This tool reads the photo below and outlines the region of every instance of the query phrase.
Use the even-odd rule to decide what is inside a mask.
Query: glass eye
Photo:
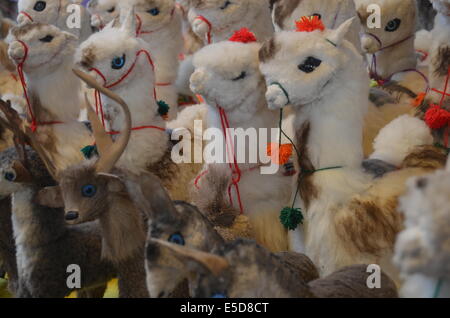
[[[305,62],[299,65],[298,68],[302,71],[306,73],[312,73],[316,68],[320,66],[322,61],[316,58],[312,57],[308,57],[305,61]]]
[[[90,198],[94,196],[97,192],[97,187],[89,184],[82,187],[82,196],[85,197]]]
[[[43,38],[39,39],[41,42],[49,43],[53,41],[54,37],[52,35],[48,35]]]
[[[6,172],[5,172],[3,176],[4,176],[4,179],[10,182],[14,182],[15,181],[17,176],[16,175],[15,171],[8,171]]]
[[[156,6],[155,8],[153,8],[149,10],[148,9],[148,13],[149,13],[154,16],[155,16],[159,15],[160,11]]]
[[[183,236],[179,233],[175,233],[171,235],[168,240],[170,242],[179,245],[185,245],[185,241]]]
[[[221,10],[225,10],[228,6],[232,4],[230,0],[229,2],[228,0],[223,4],[224,5],[220,7]]]
[[[245,78],[247,75],[245,71],[243,71],[239,76],[231,80],[235,81],[238,81]]]
[[[38,12],[41,12],[45,10],[46,6],[46,2],[44,1],[37,1],[34,6],[34,10]]]
[[[117,70],[122,68],[125,65],[126,59],[125,53],[122,57],[115,57],[112,61],[111,66],[112,68]]]
[[[322,18],[321,14],[315,13],[314,12],[313,16],[317,16],[319,19],[320,21]]]
[[[113,7],[108,10],[107,11],[107,12],[112,13],[115,11],[115,7]]]
[[[385,31],[390,32],[394,32],[399,28],[401,24],[401,20],[397,18],[388,22],[385,28]]]

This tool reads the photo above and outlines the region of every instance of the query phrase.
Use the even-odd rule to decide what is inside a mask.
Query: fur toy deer
[[[261,158],[261,154],[266,155],[268,146],[279,141],[278,135],[272,136],[272,129],[276,129],[280,121],[278,114],[268,108],[264,93],[266,89],[262,75],[259,70],[258,54],[261,44],[257,43],[254,34],[246,29],[242,29],[234,34],[229,40],[210,45],[197,52],[194,58],[195,71],[191,77],[191,87],[192,91],[203,96],[208,106],[208,128],[216,128],[222,132],[223,155],[218,163],[206,164],[201,174],[196,178],[194,188],[194,203],[213,220],[222,226],[230,226],[237,215],[244,214],[249,217],[255,236],[260,243],[275,251],[287,250],[287,240],[286,231],[278,221],[280,211],[288,204],[290,187],[293,179],[286,175],[286,169],[277,167],[277,172],[266,174],[261,171],[261,167],[266,166],[265,157]],[[241,138],[236,138],[228,129],[246,132],[254,128],[259,137],[248,146],[235,143]],[[253,150],[258,152],[258,157],[254,163],[249,154]],[[236,152],[242,150],[246,152],[244,161],[238,161],[242,156]],[[267,134],[263,137],[260,129],[266,129]]]
[[[408,192],[401,198],[400,207],[405,216],[405,229],[398,235],[395,251],[395,262],[399,267],[405,281],[401,291],[401,296],[406,297],[435,298],[450,298],[450,279],[449,266],[450,260],[449,245],[450,235],[449,231],[450,221],[449,199],[450,195],[450,160],[446,171],[438,171],[430,175],[411,179],[408,183]]]
[[[78,38],[80,42],[84,41],[92,32],[89,22],[90,18],[87,12],[83,6],[76,4],[69,0],[18,0],[18,9],[19,13],[17,17],[17,22],[21,25],[35,22],[38,23],[50,24],[56,26],[62,30],[73,34]]]
[[[416,28],[417,10],[415,0],[391,0],[387,1],[383,0],[372,1],[366,0],[356,0],[358,15],[363,26],[364,32],[361,37],[361,43],[363,51],[368,54],[369,70],[371,79],[375,81],[378,85],[407,99],[415,98],[417,94],[428,90],[428,80],[423,71],[417,68],[417,58],[414,43]],[[369,5],[377,5],[382,9],[381,20],[381,27],[373,27],[370,20],[373,12],[369,10]]]
[[[12,29],[12,41],[9,47],[9,56],[17,66],[24,90],[28,106],[26,111],[29,123],[44,147],[47,151],[58,170],[79,162],[84,159],[81,149],[93,142],[89,131],[84,124],[78,121],[80,110],[86,104],[82,97],[82,82],[71,72],[77,39],[71,34],[61,31],[56,26],[33,23]]]
[[[369,279],[368,265],[356,265],[344,268],[324,278],[304,281],[305,272],[286,262],[280,257],[269,252],[252,241],[238,240],[225,246],[217,254],[203,252],[161,240],[152,241],[186,265],[187,269],[195,273],[193,283],[194,297],[209,298],[341,298],[394,298],[398,297],[395,283],[385,274],[381,272],[381,288],[369,288],[367,283]],[[315,267],[306,256],[298,254],[292,261],[298,260],[303,267],[309,260],[309,265]]]
[[[223,0],[192,0],[188,16],[192,26],[193,31],[208,44],[226,40],[231,37],[234,32],[242,28],[247,28],[254,32],[258,40],[262,42],[269,38],[273,34],[274,30],[271,21],[269,0],[239,0],[235,1]]]
[[[87,9],[91,17],[91,26],[99,30],[103,29],[109,22],[115,19],[119,16],[120,12],[119,1],[117,0],[90,0],[87,6]]]
[[[382,264],[385,271],[390,273],[390,258],[396,234],[402,226],[400,214],[396,210],[397,197],[403,193],[405,179],[414,174],[426,174],[429,170],[415,169],[400,171],[386,176],[375,182],[361,171],[362,151],[361,144],[363,119],[368,105],[367,96],[369,87],[363,60],[357,50],[344,38],[353,21],[349,20],[334,31],[317,29],[311,32],[280,32],[260,50],[261,69],[268,86],[266,95],[270,107],[274,109],[290,104],[296,109],[295,127],[299,169],[298,182],[293,191],[294,205],[290,215],[296,216],[305,211],[305,236],[298,230],[291,233],[291,248],[300,252],[305,251],[313,260],[323,274],[327,275],[344,266],[355,264]],[[314,22],[313,18],[299,24],[299,31]],[[442,164],[442,154],[436,154],[437,165]]]
[[[323,22],[328,29],[334,29],[350,18],[356,16],[356,8],[353,0],[340,0],[330,1],[324,0],[320,1],[314,0],[273,0],[273,5],[272,18],[277,31],[284,30],[295,30],[297,21],[304,16],[318,16]],[[356,20],[348,35],[348,40],[354,44],[358,49],[360,46],[360,39],[359,35],[361,26]]]

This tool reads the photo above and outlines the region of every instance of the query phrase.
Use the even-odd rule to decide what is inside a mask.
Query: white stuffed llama
[[[297,217],[303,210],[305,219],[305,233],[300,229],[290,233],[291,248],[300,252],[305,251],[319,267],[322,274],[328,274],[343,266],[362,263],[379,264],[392,275],[390,258],[396,234],[401,229],[401,218],[395,209],[397,196],[402,194],[405,178],[416,173],[427,173],[418,171],[401,171],[386,176],[375,182],[362,172],[361,165],[363,156],[361,148],[363,119],[368,107],[367,93],[369,89],[368,80],[362,56],[345,38],[353,21],[347,21],[336,30],[325,30],[318,18],[309,19],[305,17],[298,26],[299,32],[281,32],[264,45],[260,53],[261,69],[268,85],[266,96],[272,109],[281,108],[290,104],[296,109],[295,127],[299,169],[298,182],[293,191],[294,207],[290,212],[291,217]]]
[[[263,42],[273,34],[274,30],[271,20],[270,5],[268,0],[192,0],[189,15],[189,19],[192,25],[193,31],[208,44],[226,40],[231,37],[235,31],[245,27],[249,29],[255,34],[258,41]]]
[[[19,76],[23,82],[25,97],[27,101],[27,110],[28,120],[32,129],[36,132],[38,139],[49,153],[57,169],[63,169],[84,159],[81,149],[92,143],[90,133],[83,123],[77,121],[81,108],[85,105],[81,95],[82,89],[81,81],[72,73],[73,57],[78,40],[74,35],[62,31],[55,26],[37,23],[32,23],[19,27],[13,28],[11,32],[12,38],[9,48],[9,57],[18,65]]]
[[[356,16],[356,10],[354,0],[336,0],[332,1],[326,0],[274,0],[272,16],[275,27],[277,31],[284,30],[295,30],[296,26],[295,22],[304,16],[318,16],[323,22],[328,29],[334,29],[350,18]],[[356,20],[348,34],[347,39],[351,42],[358,48],[360,47],[360,39],[359,35],[361,26]]]
[[[80,42],[87,38],[92,33],[89,20],[90,20],[89,16],[84,7],[69,0],[18,0],[18,9],[19,13],[17,17],[17,22],[21,25],[34,22],[49,24],[54,25],[63,30],[71,33],[77,36]]]
[[[289,204],[290,189],[292,180],[283,167],[276,166],[275,171],[264,174],[260,168],[268,165],[267,155],[268,142],[278,143],[278,137],[275,129],[280,125],[278,113],[268,109],[264,96],[266,87],[259,69],[258,52],[261,46],[256,40],[255,35],[246,29],[242,29],[234,34],[230,40],[210,45],[197,52],[194,57],[195,72],[191,75],[191,88],[193,92],[203,96],[208,106],[207,122],[209,127],[220,131],[219,141],[214,139],[208,146],[214,145],[223,150],[223,156],[217,157],[217,162],[206,164],[203,171],[195,181],[195,204],[215,222],[228,227],[239,214],[244,214],[249,217],[256,239],[271,250],[280,251],[288,249],[286,231],[278,220],[280,211]],[[233,128],[246,134],[255,129],[254,135],[257,139],[246,145],[242,144],[242,138],[234,136],[227,128]],[[265,135],[261,135],[260,128],[267,130]],[[251,151],[257,152],[254,157],[250,155]],[[238,155],[238,151],[245,152]]]
[[[91,26],[99,30],[103,29],[108,23],[118,17],[120,13],[119,0],[90,0],[87,6],[87,9],[90,14],[91,18]]]
[[[362,50],[368,54],[369,71],[371,78],[380,86],[392,91],[400,93],[407,98],[415,98],[415,94],[428,91],[428,81],[423,70],[417,68],[417,58],[414,43],[416,28],[417,11],[415,0],[356,0],[357,9],[364,31],[361,37]],[[378,5],[381,9],[381,13],[380,17],[381,27],[373,26],[371,5]],[[397,82],[401,86],[389,85]]]
[[[450,171],[450,160],[446,171],[438,171],[428,176],[413,178],[408,182],[409,189],[407,194],[400,199],[400,208],[405,217],[405,228],[398,236],[395,248],[395,262],[398,266],[404,279],[404,284],[401,290],[401,296],[417,298],[450,298],[450,292]]]

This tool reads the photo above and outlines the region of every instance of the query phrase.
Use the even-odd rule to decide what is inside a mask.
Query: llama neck
[[[143,220],[140,213],[129,198],[127,194],[116,194],[110,200],[108,210],[104,212],[100,218],[100,223],[102,230],[103,240],[102,253],[102,257],[115,262],[120,262],[134,255],[137,250],[143,248],[145,240],[145,236]]]
[[[60,209],[55,209],[39,206],[33,202],[36,192],[33,188],[25,188],[13,194],[12,199],[12,216],[14,235],[17,246],[25,246],[30,248],[44,246],[57,240],[64,234],[66,229],[64,223],[64,212]]]
[[[411,69],[415,69],[417,66],[417,61],[415,53],[414,42],[414,37],[413,37],[405,41],[394,46],[375,53],[377,66],[376,69],[376,73],[383,79],[389,78],[391,76],[395,73],[406,70]],[[373,56],[369,54],[369,60],[371,64],[373,60]]]
[[[61,64],[50,71],[45,71],[27,74],[27,79],[29,95],[33,95],[38,97],[43,108],[54,117],[52,120],[65,121],[78,120],[81,104],[81,81],[72,73],[73,61],[73,57],[67,57]],[[48,118],[37,118],[43,121],[48,120]]]

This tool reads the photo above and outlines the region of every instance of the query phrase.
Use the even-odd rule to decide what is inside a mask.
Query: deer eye
[[[4,172],[3,176],[5,180],[9,181],[10,182],[14,182],[16,180],[17,176],[15,172],[16,171],[10,170],[12,171],[8,171]]]
[[[389,32],[393,32],[397,30],[400,26],[401,24],[401,20],[397,18],[388,22],[385,28],[385,31]]]
[[[320,66],[322,61],[316,58],[312,57],[308,57],[304,62],[305,63],[300,64],[298,67],[300,70],[306,73],[312,73],[316,68]]]
[[[159,15],[160,11],[156,6],[155,8],[153,8],[147,11],[149,13],[154,16],[155,16]]]
[[[107,12],[112,13],[115,11],[115,7],[113,7],[108,10],[107,11]]]
[[[185,245],[185,241],[183,236],[179,233],[174,233],[169,237],[168,241],[174,244],[181,245]]]
[[[46,6],[46,2],[44,1],[37,1],[35,4],[33,9],[38,12],[41,12],[45,10]]]
[[[122,68],[125,64],[126,60],[126,56],[125,54],[121,57],[115,57],[112,61],[111,66],[112,68],[117,70]]]
[[[245,78],[247,75],[245,71],[243,71],[239,76],[231,80],[234,81],[238,81]]]
[[[97,187],[95,185],[87,184],[89,185],[84,185],[81,190],[82,191],[82,195],[83,197],[92,198],[97,192]]]
[[[49,43],[53,41],[54,37],[52,35],[48,35],[43,38],[39,39],[41,42]]]
[[[228,6],[232,4],[230,0],[229,2],[228,0],[226,1],[225,2],[220,8],[221,10],[225,10]]]

